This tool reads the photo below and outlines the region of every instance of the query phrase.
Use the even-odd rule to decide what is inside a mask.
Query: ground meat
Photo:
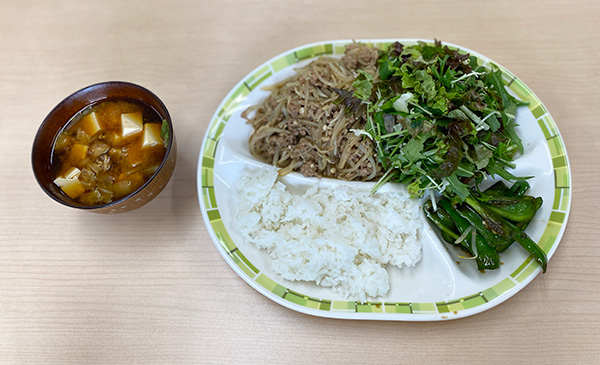
[[[295,138],[296,136],[296,142],[302,137],[306,136],[308,134],[308,130],[300,123],[296,120],[288,119],[285,125],[285,129],[290,132]]]
[[[299,116],[301,107],[299,104],[293,101],[289,101],[287,105],[287,110],[291,117],[296,118]]]
[[[365,162],[356,170],[357,176],[357,177],[361,178],[365,178],[369,176],[372,172],[372,167],[369,166],[369,162]]]
[[[359,69],[370,70],[374,70],[378,59],[378,53],[377,49],[369,47],[363,44],[357,43],[352,43],[346,47],[346,52],[342,59],[343,64],[350,70],[355,71]]]
[[[269,142],[273,147],[277,147],[281,149],[286,147],[290,145],[294,145],[297,141],[296,137],[291,134],[286,134],[282,133],[280,134],[276,134],[270,137],[269,138]]]
[[[320,175],[317,172],[317,166],[313,163],[306,163],[304,164],[303,164],[300,170],[300,171],[304,176],[311,177],[316,177]]]
[[[317,72],[309,72],[304,75],[304,76],[300,78],[301,80],[307,82],[313,86],[319,88],[323,87],[323,84],[318,75]]]
[[[261,104],[251,107],[241,114],[255,129],[249,140],[250,153],[257,158],[280,167],[283,175],[296,170],[306,176],[330,177],[348,180],[374,180],[382,176],[381,168],[372,152],[374,148],[372,140],[365,138],[357,139],[350,129],[364,129],[366,121],[366,108],[353,110],[340,100],[340,92],[352,93],[353,88],[352,84],[357,68],[377,76],[378,49],[361,44],[355,43],[348,46],[345,56],[338,58],[322,57],[297,70],[297,75],[273,88],[269,97]],[[371,159],[362,161],[365,151],[370,151]],[[336,137],[332,139],[334,127],[336,130]],[[346,147],[351,140],[354,145]],[[351,154],[345,157],[344,152]]]
[[[306,162],[318,162],[318,152],[310,142],[305,139],[301,139],[297,145],[290,151],[290,156],[295,160],[300,160]]]

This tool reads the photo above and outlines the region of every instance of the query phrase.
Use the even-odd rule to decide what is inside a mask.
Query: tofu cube
[[[64,178],[69,179],[75,179],[79,177],[81,173],[81,172],[78,168],[74,167],[72,167],[64,173]]]
[[[114,147],[122,145],[125,140],[121,135],[120,133],[113,131],[107,131],[105,134],[105,140],[106,142]]]
[[[78,179],[78,177],[82,171],[74,167],[67,171],[63,177],[56,178],[54,181],[55,184],[60,187],[65,194],[74,200],[76,198],[85,192],[85,189]]]
[[[79,123],[84,132],[90,137],[94,135],[99,131],[102,129],[99,123],[96,112],[91,112],[82,118],[82,119]]]
[[[118,182],[113,184],[113,189],[114,195],[118,198],[128,195],[132,193],[140,187],[144,182],[143,174],[139,173],[127,174],[123,173],[118,176]]]
[[[124,180],[125,181],[120,181],[113,184],[113,193],[116,198],[120,198],[130,194],[134,191],[133,187],[130,181]]]
[[[71,148],[70,154],[69,155],[69,159],[73,165],[79,165],[86,157],[87,156],[88,146],[79,143],[75,143]]]
[[[163,141],[161,137],[161,123],[146,123],[144,126],[144,133],[143,137],[142,148],[152,147],[163,144]]]
[[[127,113],[121,114],[121,124],[122,136],[123,138],[131,136],[137,134],[143,130],[143,121],[142,112],[135,112],[133,113]]]

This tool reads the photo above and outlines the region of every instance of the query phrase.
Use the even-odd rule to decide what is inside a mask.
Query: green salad
[[[366,131],[375,143],[378,157],[385,171],[375,190],[388,181],[404,182],[413,197],[421,197],[428,189],[452,193],[464,200],[469,194],[469,181],[481,182],[488,175],[497,175],[508,180],[519,179],[505,169],[515,167],[513,161],[515,154],[524,152],[521,140],[515,132],[515,117],[518,106],[527,104],[509,95],[505,88],[500,70],[489,70],[479,65],[476,57],[460,53],[437,42],[433,44],[420,43],[412,46],[404,46],[397,42],[380,52],[378,77],[361,70],[353,85],[355,90],[354,95],[368,105],[368,119]]]
[[[498,253],[504,251],[515,241],[533,255],[545,272],[547,261],[545,254],[523,231],[542,204],[541,198],[536,198],[523,194],[530,186],[524,181],[530,177],[516,177],[506,169],[516,167],[513,161],[523,150],[523,144],[515,131],[517,107],[528,104],[507,93],[500,69],[488,69],[478,64],[477,58],[442,45],[438,40],[433,44],[422,43],[406,46],[398,42],[379,52],[378,75],[360,69],[353,84],[354,94],[341,100],[348,106],[356,107],[358,99],[367,110],[367,124],[363,133],[374,142],[378,158],[385,172],[374,187],[374,192],[387,182],[405,183],[412,197],[421,197],[427,192],[431,197],[424,207],[427,217],[441,230],[442,236],[446,241],[466,251],[475,258],[479,269],[497,269],[500,264]],[[478,186],[483,180],[495,176],[517,183],[512,190],[503,186],[481,192]],[[437,207],[435,196],[436,191],[444,196]]]

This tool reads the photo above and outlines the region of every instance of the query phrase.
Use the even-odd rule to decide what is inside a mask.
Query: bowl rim
[[[39,127],[35,135],[32,146],[31,159],[31,164],[34,176],[38,184],[48,196],[60,204],[76,209],[91,210],[89,211],[108,208],[119,204],[134,196],[141,191],[154,180],[167,162],[171,154],[174,142],[174,135],[173,126],[170,114],[166,106],[158,96],[150,90],[140,85],[126,81],[105,81],[92,84],[79,89],[61,100],[54,107],[45,117]],[[68,201],[57,196],[48,190],[41,182],[37,175],[35,167],[35,157],[36,143],[39,137],[50,118],[59,108],[64,103],[70,99],[77,98],[80,94],[84,94],[89,90],[103,85],[117,85],[136,88],[156,99],[157,103],[164,109],[166,120],[170,130],[168,143],[163,160],[155,172],[146,182],[133,192],[119,199],[106,204],[89,206],[81,205],[75,205]],[[59,134],[75,115],[91,105],[95,105],[102,102],[110,100],[110,97],[98,100],[83,107],[74,114],[66,121],[53,138],[53,144]],[[141,101],[145,105],[153,109],[153,107]]]

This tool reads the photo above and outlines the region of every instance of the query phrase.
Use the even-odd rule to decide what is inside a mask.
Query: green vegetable
[[[451,203],[448,199],[443,199],[438,202],[439,206],[438,210],[441,210],[447,215],[451,218],[455,225],[455,227],[458,233],[457,238],[449,242],[452,244],[461,248],[465,251],[469,253],[470,255],[475,256],[475,252],[471,244],[470,226],[466,220],[462,219],[455,211]]]
[[[513,161],[516,155],[523,152],[523,145],[515,130],[517,107],[527,104],[508,94],[500,70],[493,66],[491,70],[479,65],[476,57],[449,48],[437,40],[434,44],[420,43],[408,47],[397,42],[379,53],[379,78],[361,69],[353,83],[354,91],[351,98],[340,93],[343,103],[357,110],[356,103],[360,99],[367,113],[365,132],[374,142],[378,159],[385,172],[374,187],[373,192],[389,181],[404,183],[412,197],[422,197],[425,192],[435,190],[443,195],[437,211],[432,203],[423,205],[426,215],[441,231],[445,240],[462,248],[476,257],[479,270],[499,268],[499,253],[505,250],[516,240],[533,255],[545,272],[546,259],[542,250],[523,232],[542,204],[542,199],[524,195],[529,187],[525,180],[531,178],[514,176],[509,170],[516,167]],[[476,185],[489,176],[515,182],[510,189],[500,182],[482,193]]]
[[[500,217],[498,214],[491,210],[481,202],[469,195],[465,200],[466,205],[467,204],[475,211],[480,215],[485,225],[491,232],[500,236],[509,237],[510,229]]]
[[[489,196],[500,196],[513,198],[517,198],[525,196],[525,192],[531,187],[528,182],[521,180],[516,182],[509,188],[502,182],[500,181],[494,184],[483,193],[479,193],[479,199],[483,201]],[[505,244],[501,244],[497,247],[499,252],[506,250],[513,242],[512,238],[508,240],[505,240]],[[529,225],[530,221],[525,221],[521,222],[515,222],[515,226],[524,231]],[[540,208],[543,202],[541,198],[534,198],[536,212]]]
[[[475,259],[479,270],[496,269],[500,266],[500,261],[498,253],[494,248],[489,245],[483,235],[477,234],[477,230],[471,228],[471,232],[467,234],[467,238],[463,242],[467,241],[470,242],[474,240],[476,249],[470,252],[475,255]],[[459,214],[454,205],[449,199],[442,199],[439,203],[442,208],[452,217],[460,233],[463,233],[471,227],[470,223]]]
[[[502,217],[517,222],[531,221],[531,220],[537,211],[537,201],[542,199],[541,198],[527,197],[503,197],[499,196],[487,200],[487,204],[488,208]]]
[[[516,182],[515,182],[512,187],[508,190],[507,196],[518,197],[522,197],[525,193],[530,187],[529,183],[525,181],[521,180]]]
[[[511,197],[516,195],[515,194],[510,192],[512,188],[509,189],[502,181],[498,181],[493,185],[486,190],[485,192],[480,194],[480,196],[507,196]],[[525,189],[525,191],[529,188],[528,184],[526,181],[522,181],[527,185],[527,189]],[[514,186],[518,185],[516,183],[512,185]]]
[[[161,130],[161,137],[163,141],[165,148],[167,148],[169,143],[170,131],[169,125],[166,120],[164,120],[162,121]]]
[[[409,92],[406,92],[396,99],[393,103],[393,108],[397,111],[407,113],[409,113],[408,107],[409,107],[408,103],[414,99],[413,94]]]
[[[486,175],[497,175],[508,180],[520,180],[505,169],[514,167],[512,160],[517,152],[522,152],[522,145],[514,130],[514,120],[517,107],[523,103],[510,95],[505,88],[501,71],[495,69],[489,70],[478,65],[476,58],[449,48],[438,42],[434,44],[419,43],[415,45],[405,46],[397,42],[379,53],[379,79],[361,69],[354,82],[354,97],[362,100],[367,107],[369,121],[365,129],[375,142],[378,158],[387,172],[375,189],[389,181],[409,183],[412,196],[421,197],[428,189],[435,189],[449,196],[457,196],[463,201],[467,198],[470,182],[480,182]],[[389,133],[390,129],[404,132],[400,133]]]
[[[363,70],[358,70],[359,74],[353,83],[353,86],[355,90],[354,96],[360,99],[364,100],[368,98],[372,91],[373,85],[373,80],[372,75],[367,72]]]
[[[455,223],[452,219],[449,214],[442,209],[434,210],[432,204],[431,200],[427,200],[424,204],[423,208],[426,215],[441,231],[444,237],[443,238],[450,243],[454,242],[458,239],[460,235],[457,230]]]
[[[459,243],[462,248],[476,256],[479,270],[498,268],[499,255],[516,241],[528,252],[532,254],[545,273],[547,266],[547,259],[544,252],[524,231],[542,203],[541,199],[530,196],[524,194],[529,186],[526,182],[517,182],[510,189],[503,182],[498,182],[484,192],[472,191],[463,204],[457,196],[452,199],[444,197],[438,202],[439,207],[436,212],[433,208],[433,202],[427,201],[423,207],[427,218],[435,224],[442,232],[442,237],[448,242],[454,245]],[[475,250],[464,243],[470,238],[475,241]],[[466,240],[460,241],[461,237]]]
[[[491,247],[502,247],[510,245],[514,240],[508,237],[505,237],[495,234],[491,231],[484,225],[482,220],[480,216],[474,211],[466,207],[462,206],[457,208],[457,212],[472,225],[476,229],[478,233],[482,235],[487,242]]]
[[[525,250],[533,255],[536,261],[541,267],[544,274],[547,269],[547,258],[545,253],[526,233],[517,227],[508,222],[516,233],[517,233],[514,238]]]

